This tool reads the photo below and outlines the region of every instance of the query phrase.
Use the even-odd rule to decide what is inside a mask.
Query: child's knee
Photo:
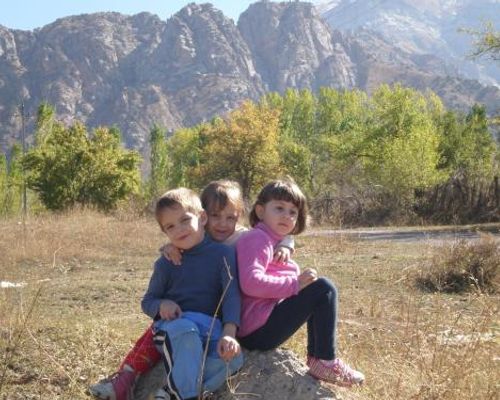
[[[199,330],[196,324],[188,319],[179,318],[171,321],[166,321],[158,326],[158,329],[166,332],[168,336],[172,339],[180,335],[184,335],[190,333],[199,334]]]
[[[317,290],[319,290],[322,292],[327,292],[332,293],[335,297],[337,294],[337,289],[335,285],[328,279],[324,277],[320,277],[314,282],[312,283],[317,286]]]

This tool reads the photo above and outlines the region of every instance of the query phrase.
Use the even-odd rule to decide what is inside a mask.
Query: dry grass
[[[480,240],[471,242],[464,240],[460,240],[442,246],[438,249],[430,263],[419,271],[416,280],[417,286],[431,292],[461,293],[469,291],[474,291],[492,293],[497,293],[500,286],[500,247],[492,235],[483,235]]]
[[[132,344],[148,325],[148,319],[141,313],[139,303],[163,238],[154,222],[148,219],[128,220],[87,213],[29,219],[23,238],[23,226],[13,220],[0,222],[0,280],[27,283],[25,287],[0,290],[0,399],[88,399],[87,385],[114,370]],[[436,249],[429,243],[350,242],[341,238],[310,237],[298,239],[297,260],[302,267],[313,266],[338,285],[340,296],[338,348],[339,355],[367,374],[367,382],[363,388],[354,390],[338,389],[346,399],[496,399],[500,377],[498,342],[498,296],[472,293],[460,295],[422,293],[414,287],[412,278],[424,260],[431,260]],[[305,337],[303,329],[285,345],[304,355]]]

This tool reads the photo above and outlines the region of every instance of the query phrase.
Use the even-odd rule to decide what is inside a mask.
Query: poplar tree
[[[23,181],[22,162],[22,150],[20,144],[14,144],[11,150],[10,159],[8,166],[7,185],[7,194],[5,204],[7,212],[12,214],[20,211],[22,200]]]
[[[165,130],[154,124],[150,131],[149,143],[150,145],[150,175],[148,189],[150,199],[154,199],[160,195],[162,191],[165,191],[167,187],[168,175],[168,163],[167,146],[165,136]]]
[[[6,155],[2,152],[0,155],[0,215],[4,216],[9,212],[6,208],[6,200],[8,180],[7,162]]]

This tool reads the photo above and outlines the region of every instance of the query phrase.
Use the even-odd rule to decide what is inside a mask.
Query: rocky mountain
[[[341,88],[359,88],[370,91],[383,82],[401,82],[421,89],[430,88],[440,94],[448,105],[464,110],[476,101],[485,103],[491,112],[500,109],[500,89],[462,78],[460,74],[450,74],[441,59],[431,54],[415,52],[392,43],[380,32],[361,28],[354,34],[330,28],[312,4],[299,2],[277,3],[262,1],[252,5],[241,15],[237,25],[210,4],[190,4],[166,21],[149,13],[127,16],[116,13],[100,13],[63,18],[35,31],[19,31],[0,26],[0,147],[6,150],[21,133],[20,101],[24,101],[27,118],[27,133],[31,132],[38,104],[43,100],[55,105],[58,117],[69,123],[77,119],[92,127],[100,125],[116,125],[122,130],[127,146],[144,149],[150,127],[156,123],[171,129],[192,125],[235,108],[245,99],[257,99],[268,90],[283,92],[288,87],[317,89],[322,86]]]
[[[392,46],[415,56],[431,56],[439,59],[446,75],[465,77],[478,80],[484,84],[500,86],[500,65],[487,60],[469,58],[472,48],[472,37],[465,31],[469,29],[481,29],[481,25],[487,21],[491,22],[496,27],[500,26],[500,1],[496,0],[340,0],[326,1],[318,0],[316,4],[322,15],[332,28],[355,35],[361,31],[371,31],[377,33]]]
[[[183,125],[191,125],[234,108],[245,98],[258,99],[264,92],[262,81],[256,73],[250,51],[234,23],[209,4],[199,6],[192,4],[179,12],[165,23],[156,16],[144,13],[129,17],[116,13],[102,13],[64,18],[33,32],[18,31],[0,27],[0,105],[1,137],[3,148],[7,147],[22,127],[18,107],[23,98],[32,124],[38,103],[45,101],[55,105],[58,116],[69,123],[78,118],[90,126],[115,124],[120,127],[129,146],[142,148],[153,122],[174,130]]]

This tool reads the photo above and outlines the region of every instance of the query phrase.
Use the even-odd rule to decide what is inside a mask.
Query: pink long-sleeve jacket
[[[237,335],[243,338],[265,324],[276,304],[283,299],[298,293],[299,289],[298,277],[299,273],[299,266],[292,261],[285,264],[273,262],[274,246],[283,239],[263,223],[259,223],[251,230],[243,234],[236,244],[240,287],[242,292],[242,303],[241,324]]]

